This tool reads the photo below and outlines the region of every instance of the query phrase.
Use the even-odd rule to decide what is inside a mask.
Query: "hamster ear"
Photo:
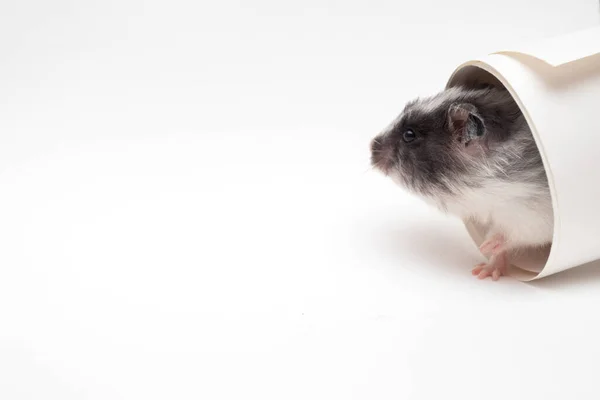
[[[476,107],[470,104],[466,103],[459,104],[455,103],[450,106],[448,112],[448,123],[450,132],[458,138],[462,142],[467,145],[473,140],[483,136],[485,132],[485,125],[482,118],[478,113]]]

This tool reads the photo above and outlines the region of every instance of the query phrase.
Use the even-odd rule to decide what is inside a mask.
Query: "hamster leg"
[[[499,253],[503,252],[505,248],[506,242],[505,237],[501,234],[495,234],[490,237],[480,245],[479,249],[483,255],[488,256],[492,256]]]
[[[480,279],[484,279],[490,276],[492,277],[492,280],[496,281],[502,276],[507,274],[508,268],[508,258],[506,252],[502,251],[492,256],[487,263],[483,263],[479,264],[472,270],[472,274],[477,276]]]

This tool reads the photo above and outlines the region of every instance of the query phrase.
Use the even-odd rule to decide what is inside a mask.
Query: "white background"
[[[394,118],[408,99],[440,90],[454,67],[472,56],[517,42],[598,25],[600,16],[596,0],[412,1],[388,0],[96,1],[0,0],[0,399],[209,399],[600,399],[600,268],[583,267],[527,285],[510,279],[478,281],[469,271],[481,258],[460,223],[426,207],[368,168],[368,141]]]

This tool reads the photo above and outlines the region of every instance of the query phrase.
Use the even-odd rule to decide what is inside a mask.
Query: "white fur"
[[[463,219],[473,219],[484,225],[489,226],[487,237],[497,234],[502,234],[505,238],[507,247],[512,249],[524,247],[540,246],[551,242],[553,233],[553,212],[549,195],[544,192],[536,185],[517,182],[508,183],[491,180],[486,180],[482,188],[472,189],[463,189],[461,195],[424,199],[429,203],[451,214],[457,215]]]
[[[419,110],[425,113],[430,113],[435,111],[445,104],[448,100],[456,97],[465,91],[457,87],[452,87],[439,94],[435,96],[432,96],[422,100],[419,105]]]

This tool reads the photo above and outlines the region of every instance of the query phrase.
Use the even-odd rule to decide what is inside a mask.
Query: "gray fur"
[[[374,166],[383,167],[386,173],[396,169],[405,187],[416,193],[430,196],[438,193],[458,195],[461,187],[476,187],[481,185],[481,181],[490,178],[505,181],[527,181],[542,186],[547,186],[543,164],[533,137],[521,112],[507,90],[492,88],[469,90],[458,87],[446,90],[434,96],[409,102],[392,126],[373,140],[371,161]],[[459,105],[468,105],[484,123],[485,134],[478,138],[471,134],[468,142],[453,130],[449,121],[449,110]],[[413,143],[403,143],[402,136],[404,129],[414,129],[419,137]],[[467,152],[471,140],[478,140],[479,151]],[[393,155],[384,149],[394,147]],[[383,160],[383,156],[391,157]]]

